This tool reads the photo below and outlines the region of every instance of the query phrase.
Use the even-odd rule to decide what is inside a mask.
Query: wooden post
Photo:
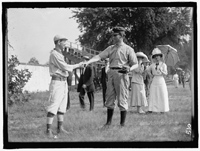
[[[77,69],[75,69],[75,74],[74,72],[75,76],[75,86],[77,86]]]

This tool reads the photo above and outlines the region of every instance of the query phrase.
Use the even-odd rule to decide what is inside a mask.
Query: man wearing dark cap
[[[93,111],[94,109],[94,94],[95,88],[93,80],[94,78],[94,74],[93,67],[90,66],[92,65],[89,65],[84,68],[79,80],[77,91],[78,93],[79,91],[79,97],[80,105],[83,110],[85,110],[85,105],[84,98],[86,92],[90,103],[90,111]],[[87,61],[89,60],[89,57],[87,56],[83,56],[84,60]]]
[[[65,133],[63,134],[68,134],[68,131],[67,131],[63,128],[64,114],[66,112],[67,102],[68,90],[68,86],[67,82],[68,72],[72,72],[75,68],[81,67],[83,64],[82,62],[78,64],[70,65],[65,62],[63,54],[63,51],[66,45],[67,38],[64,37],[66,36],[56,35],[54,39],[55,48],[51,51],[49,59],[49,68],[50,76],[52,77],[51,82],[49,87],[50,95],[47,107],[46,106],[47,112],[47,128],[46,132],[47,136],[51,138],[55,138],[55,136],[51,128],[53,121],[55,115],[57,115],[58,124],[57,129],[57,133],[60,134]]]
[[[89,60],[86,64],[88,64],[99,61],[99,60],[109,58],[110,69],[108,72],[108,80],[106,94],[106,100],[105,105],[107,108],[107,123],[102,127],[104,128],[108,128],[111,124],[113,114],[115,106],[115,100],[117,100],[117,104],[121,112],[120,111],[121,118],[120,125],[123,127],[125,124],[126,114],[128,109],[128,105],[129,89],[128,91],[130,81],[129,80],[128,72],[129,72],[137,68],[138,66],[137,58],[133,48],[132,48],[123,42],[123,40],[125,36],[125,29],[122,27],[114,27],[113,32],[112,39],[114,44],[108,47],[98,55],[95,56]]]

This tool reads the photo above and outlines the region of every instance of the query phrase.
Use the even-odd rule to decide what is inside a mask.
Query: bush
[[[8,64],[8,104],[11,105],[14,103],[19,102],[24,102],[29,100],[30,99],[30,95],[27,91],[23,93],[23,88],[30,78],[32,74],[32,73],[27,70],[29,69],[19,70],[15,68],[20,64],[17,58],[17,57],[12,55],[10,59],[9,57]]]

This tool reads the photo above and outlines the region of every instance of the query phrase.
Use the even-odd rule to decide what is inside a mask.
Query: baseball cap
[[[123,32],[126,30],[122,27],[117,27],[119,26],[115,27],[114,26],[113,31],[114,33]]]
[[[61,35],[57,35],[55,36],[54,37],[54,42],[60,40],[68,40],[65,36]]]

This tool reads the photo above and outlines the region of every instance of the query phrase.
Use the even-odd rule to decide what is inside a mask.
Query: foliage
[[[32,57],[28,63],[28,64],[39,65],[39,61],[34,57]]]
[[[187,69],[191,70],[192,68],[192,60],[193,62],[192,57],[192,53],[193,49],[192,40],[188,40],[190,41],[183,43],[183,45],[181,45],[180,50],[182,51],[179,51],[180,61],[177,65],[181,68],[185,70]]]
[[[126,42],[134,48],[136,52],[141,51],[150,56],[152,50],[156,45],[163,44],[169,44],[175,47],[179,46],[180,42],[184,41],[180,38],[186,35],[191,34],[191,30],[190,23],[191,19],[190,14],[190,8],[186,7],[109,7],[99,8],[78,8],[73,11],[73,18],[75,18],[79,24],[79,30],[84,33],[79,37],[80,43],[85,46],[90,47],[99,51],[103,50],[110,44],[111,38],[111,29],[115,26],[121,26],[126,28]]]
[[[8,64],[8,104],[10,104],[10,105],[16,102],[28,101],[26,100],[28,100],[30,96],[29,96],[28,92],[23,93],[23,88],[30,78],[32,74],[27,70],[29,69],[19,70],[15,68],[20,64],[17,58],[17,57],[12,55],[10,59],[9,57]]]

